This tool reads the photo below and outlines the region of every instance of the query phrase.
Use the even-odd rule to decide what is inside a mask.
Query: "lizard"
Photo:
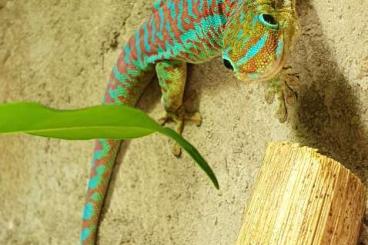
[[[183,105],[183,95],[186,81],[187,63],[196,64],[208,61],[221,55],[225,67],[233,71],[236,78],[245,81],[265,81],[275,79],[282,79],[282,71],[287,55],[290,51],[298,29],[298,24],[295,6],[295,0],[157,0],[153,5],[151,14],[135,32],[122,47],[120,53],[111,73],[103,99],[104,104],[123,104],[133,106],[137,103],[145,88],[156,76],[162,92],[161,102],[167,115],[162,120],[162,124],[172,119],[176,124],[176,130],[181,134],[185,121],[194,121],[199,124],[202,119],[198,116],[191,116],[187,114]],[[83,213],[82,229],[80,236],[81,245],[96,244],[98,226],[101,212],[118,151],[122,141],[106,139],[98,139],[95,144]],[[278,92],[285,95],[278,85]]]

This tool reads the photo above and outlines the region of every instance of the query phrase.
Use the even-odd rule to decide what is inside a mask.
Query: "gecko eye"
[[[276,20],[272,15],[268,14],[260,14],[259,17],[260,22],[264,25],[268,27],[273,29],[277,29],[278,28],[278,24]]]
[[[230,61],[226,59],[223,59],[224,66],[228,69],[233,70],[234,70],[234,69]]]

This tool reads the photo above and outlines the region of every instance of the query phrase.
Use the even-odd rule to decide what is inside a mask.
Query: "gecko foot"
[[[176,112],[165,112],[165,115],[159,119],[159,124],[164,125],[169,122],[173,122],[176,124],[175,127],[175,131],[179,134],[181,135],[183,131],[185,123],[187,122],[191,122],[195,124],[196,126],[200,126],[202,121],[202,118],[199,112],[192,113],[188,113],[185,109],[184,107],[180,107]],[[178,158],[181,154],[181,148],[177,143],[173,143],[172,150],[173,154]]]
[[[300,87],[299,77],[297,73],[291,73],[291,67],[285,67],[283,69],[278,77],[268,82],[268,86],[266,94],[266,100],[269,104],[273,103],[275,96],[276,96],[279,102],[279,107],[276,113],[276,116],[281,123],[283,123],[287,120],[288,116],[288,105],[293,105],[296,103],[298,96],[298,91]]]

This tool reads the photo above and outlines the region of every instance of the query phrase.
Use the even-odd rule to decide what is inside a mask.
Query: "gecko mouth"
[[[282,69],[282,65],[278,65],[274,67],[276,68],[271,69],[267,72],[261,73],[242,73],[236,74],[236,76],[239,80],[247,82],[254,81],[261,81],[259,82],[270,80],[276,76],[280,71]]]
[[[240,72],[236,72],[235,75],[239,80],[247,82],[254,81],[265,81],[269,80],[273,78],[279,73],[282,68],[284,64],[284,55],[282,55],[281,58],[274,62],[274,64],[270,67],[268,67],[265,71],[261,72],[246,72],[244,73]]]

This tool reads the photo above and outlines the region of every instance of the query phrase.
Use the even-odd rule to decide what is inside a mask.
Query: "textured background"
[[[200,128],[187,126],[184,134],[201,152],[213,167],[221,183],[221,191],[216,191],[205,176],[186,155],[177,160],[169,151],[167,139],[156,135],[133,141],[122,151],[103,217],[100,232],[101,244],[175,244],[216,245],[234,244],[240,227],[243,208],[260,165],[267,142],[277,140],[290,140],[318,148],[323,152],[342,162],[368,183],[368,23],[365,9],[368,9],[368,0],[304,1],[298,6],[302,30],[294,52],[289,62],[300,75],[302,86],[297,104],[288,123],[280,124],[274,116],[277,104],[269,105],[265,102],[263,87],[257,83],[246,84],[236,80],[223,66],[220,59],[190,68],[188,94],[197,92],[198,106],[205,120]],[[88,1],[46,0],[0,0],[0,101],[33,100],[58,108],[73,108],[99,104],[110,69],[119,52],[117,48],[149,13],[151,1],[115,0]],[[81,213],[93,142],[53,140],[27,136],[0,137],[0,244],[78,244]],[[157,85],[152,85],[139,105],[157,119],[162,112]]]

